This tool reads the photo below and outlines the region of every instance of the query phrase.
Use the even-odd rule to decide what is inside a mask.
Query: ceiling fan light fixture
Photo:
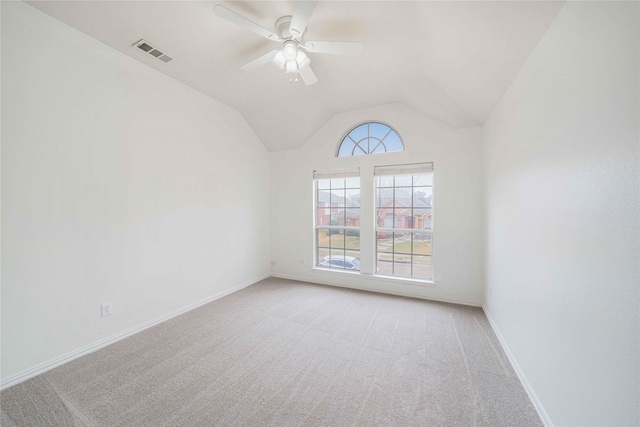
[[[306,55],[305,53],[300,50],[298,50],[296,57],[296,62],[297,64],[299,69],[303,69],[304,68],[310,64],[310,60]]]
[[[274,64],[280,68],[285,70],[285,73],[298,73],[302,69],[306,67],[310,64],[310,60],[304,52],[300,50],[298,50],[295,44],[289,45],[285,44],[284,48],[276,53],[273,59]],[[289,55],[287,50],[289,46],[293,46],[294,51],[293,55]]]
[[[285,60],[284,52],[281,50],[276,53],[276,54],[273,59],[274,64],[277,66],[281,69],[285,69],[286,58]]]
[[[286,73],[296,73],[299,71],[298,64],[295,62],[297,61],[286,61],[285,70]]]
[[[284,43],[283,51],[285,59],[288,61],[291,61],[296,59],[297,51],[298,51],[296,42],[289,40]]]

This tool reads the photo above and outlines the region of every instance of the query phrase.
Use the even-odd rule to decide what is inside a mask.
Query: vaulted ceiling
[[[272,63],[250,73],[240,70],[241,65],[281,46],[216,16],[211,12],[214,5],[221,4],[273,32],[276,19],[293,12],[294,1],[43,1],[29,1],[31,5],[108,45],[187,85],[240,111],[268,149],[272,151],[298,147],[332,116],[341,112],[400,101],[455,128],[481,125],[505,92],[562,7],[563,2],[531,1],[319,1],[309,22],[304,40],[360,41],[365,46],[359,57],[310,54],[311,66],[320,82],[310,86],[289,82],[289,77]],[[131,46],[140,39],[145,39],[176,59],[167,65]]]

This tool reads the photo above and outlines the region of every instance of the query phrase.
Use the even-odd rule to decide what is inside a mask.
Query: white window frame
[[[361,227],[350,226],[342,225],[318,224],[317,216],[319,208],[317,204],[318,196],[318,180],[344,178],[358,178],[360,182],[358,189],[361,191],[361,178],[359,169],[347,169],[345,170],[321,171],[314,171],[313,178],[313,186],[314,212],[313,216],[314,232],[313,242],[314,250],[313,264],[314,268],[325,269],[329,271],[347,272],[359,274],[361,270],[352,270],[341,268],[336,268],[320,266],[318,260],[318,253],[320,248],[318,246],[318,230],[342,230],[346,236],[347,231],[352,230],[357,231],[360,236],[361,231]],[[360,206],[360,215],[362,215],[362,206]],[[331,204],[329,204],[329,214],[331,210]],[[346,254],[346,247],[342,252]],[[361,254],[361,248],[357,251]],[[326,215],[327,209],[324,209]]]
[[[432,178],[430,188],[431,186],[431,227],[428,229],[430,234],[430,252],[429,257],[430,261],[429,266],[430,277],[413,277],[413,257],[417,255],[413,253],[413,243],[410,256],[411,258],[410,275],[382,274],[379,273],[378,258],[378,236],[382,233],[386,234],[401,233],[410,233],[413,241],[413,235],[427,229],[411,228],[397,228],[396,218],[394,213],[393,220],[394,227],[379,226],[375,220],[375,237],[374,241],[375,267],[376,274],[380,276],[413,280],[431,283],[434,281],[433,259],[434,251],[434,186],[435,175],[433,163],[420,163],[418,164],[380,166],[374,167],[374,191],[378,190],[378,182],[381,177],[392,177],[416,175],[431,174]],[[392,251],[393,265],[395,267],[395,253]],[[374,215],[376,215],[377,203],[374,203]],[[413,210],[413,195],[411,208]],[[395,184],[393,188],[395,192]]]
[[[313,268],[324,272],[341,274],[345,273],[360,275],[376,280],[397,282],[425,286],[436,286],[434,246],[434,223],[435,176],[433,163],[414,164],[364,167],[364,169],[335,170],[324,172],[315,171],[313,178]],[[382,228],[377,227],[376,216],[376,177],[382,174],[391,175],[408,175],[411,170],[411,174],[418,173],[433,173],[431,203],[431,250],[430,259],[431,279],[381,274],[377,273],[377,230]],[[360,255],[361,267],[360,271],[334,268],[326,268],[318,265],[318,253],[317,228],[331,228],[317,225],[318,208],[317,204],[317,179],[341,178],[339,177],[359,177],[362,195],[360,209],[361,220],[360,227],[336,226],[330,227],[343,230],[354,229],[360,231]],[[420,232],[421,229],[405,229],[392,228],[388,230],[415,232]],[[370,192],[372,197],[366,197]],[[366,198],[371,202],[365,202]],[[366,246],[362,246],[364,241]]]

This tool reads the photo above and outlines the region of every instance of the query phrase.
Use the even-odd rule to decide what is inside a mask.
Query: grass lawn
[[[329,238],[331,238],[331,248],[344,248],[348,250],[360,250],[360,244],[359,237],[349,236],[345,236],[341,234],[333,234],[330,237],[328,231],[318,233],[318,247],[329,247]],[[378,243],[385,246],[388,245],[384,252],[391,252],[400,253],[411,254],[411,241],[407,241],[396,243],[392,248],[391,243],[391,239],[379,239]],[[431,255],[431,245],[429,241],[421,240],[417,240],[413,242],[413,255]]]
[[[331,248],[342,248],[344,247],[348,250],[360,250],[360,244],[359,237],[350,236],[346,236],[338,234],[332,234],[331,237]],[[318,235],[318,247],[329,247],[329,237],[328,232],[319,232]]]
[[[379,239],[378,241],[379,245],[388,246],[388,247],[384,249],[384,252],[407,253],[411,253],[411,241],[407,241],[396,243],[392,248],[391,243],[391,239]],[[414,241],[413,246],[413,255],[431,255],[431,247],[430,242],[426,241]]]
[[[423,241],[413,241],[413,255],[431,255],[431,246],[429,242]],[[397,243],[394,247],[394,252],[399,253],[411,253],[411,244],[410,240],[405,242]]]

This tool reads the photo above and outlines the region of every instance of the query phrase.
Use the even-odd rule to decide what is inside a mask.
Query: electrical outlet
[[[112,314],[112,303],[105,303],[101,305],[101,313],[102,317],[109,316]]]

